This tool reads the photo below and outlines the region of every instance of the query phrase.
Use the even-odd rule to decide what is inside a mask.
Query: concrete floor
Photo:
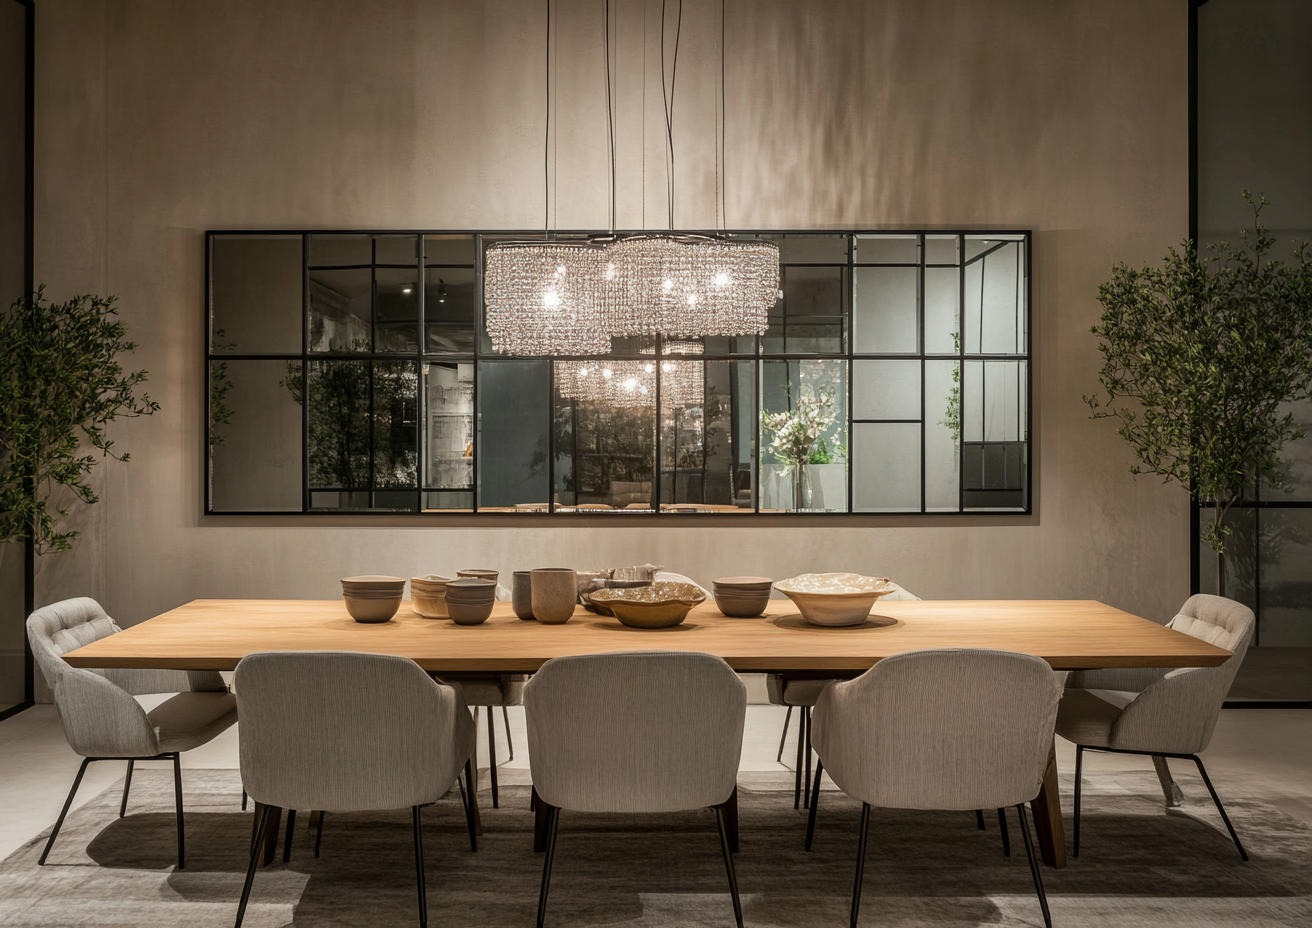
[[[1234,709],[1224,711],[1204,760],[1222,798],[1235,794],[1262,799],[1312,826],[1312,710]],[[81,761],[68,746],[53,706],[40,704],[0,724],[0,857],[6,856],[54,822]],[[775,762],[785,709],[766,705],[750,705],[748,712],[740,770],[749,773],[789,776],[796,724],[791,729],[783,765]],[[183,768],[234,768],[238,766],[236,726],[212,742],[183,756]],[[114,761],[91,764],[79,792],[78,806],[123,777],[125,765]],[[516,759],[501,767],[506,781],[517,781],[527,773],[528,755],[522,708],[509,709]],[[1148,758],[1120,755],[1088,754],[1085,761],[1088,771],[1152,770]],[[1065,790],[1069,790],[1074,761],[1074,747],[1059,739],[1057,756]],[[506,757],[504,724],[497,710],[498,761]],[[486,765],[486,721],[480,720],[480,759]],[[140,697],[147,709],[167,697]],[[487,777],[480,777],[480,787],[487,789]]]

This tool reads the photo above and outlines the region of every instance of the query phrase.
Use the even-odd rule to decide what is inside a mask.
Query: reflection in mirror
[[[407,511],[417,508],[417,378],[413,361],[330,360],[309,362],[308,442],[311,509]]]
[[[846,432],[847,362],[838,360],[761,361],[760,403],[761,407],[760,502],[761,511],[842,511],[847,509],[847,463],[848,437]]]
[[[211,352],[216,353],[261,354],[299,354],[301,350],[301,325],[303,272],[301,235],[216,235],[211,238]]]
[[[783,299],[771,309],[767,333],[762,337],[762,350],[766,353],[796,353],[841,354],[844,350],[844,337],[847,288],[845,284],[847,267],[811,267],[783,266],[781,270]]]
[[[958,354],[960,350],[960,270],[956,268],[929,267],[924,270],[924,349],[926,354]]]
[[[374,271],[375,279],[375,351],[382,353],[413,353],[417,350],[418,330],[418,272],[416,268],[379,268]]]
[[[961,426],[960,401],[960,361],[927,360],[925,364],[925,411],[924,434],[925,480],[925,510],[932,512],[955,512],[960,510],[960,448]]]
[[[919,512],[921,505],[921,427],[919,423],[865,423],[853,423],[852,430],[854,511]]]
[[[781,264],[825,264],[846,265],[848,261],[849,240],[850,236],[846,234],[831,234],[799,233],[797,234],[762,234],[750,237],[775,243],[779,247]]]
[[[853,247],[853,259],[856,264],[907,264],[918,265],[920,261],[919,234],[882,234],[880,235],[856,235]]]
[[[1259,540],[1258,509],[1234,506],[1226,516],[1225,523],[1230,532],[1225,541],[1226,596],[1258,612],[1256,575],[1258,568]],[[1216,593],[1216,552],[1202,540],[1202,534],[1209,528],[1214,516],[1210,507],[1200,508],[1200,534],[1196,541],[1199,545],[1199,591]],[[1266,645],[1263,616],[1259,611],[1258,635],[1262,637],[1260,644]],[[1280,539],[1275,545],[1277,558],[1284,557],[1286,542]],[[1262,510],[1260,515],[1264,524],[1272,510]],[[1273,534],[1278,538],[1286,533],[1280,528],[1276,528]],[[1278,583],[1279,567],[1269,579]],[[1267,557],[1266,546],[1262,545],[1262,558]],[[1263,576],[1264,587],[1269,578]]]
[[[335,267],[368,266],[372,264],[373,256],[373,244],[370,236],[357,234],[315,234],[310,237],[310,267]]]
[[[367,268],[336,270],[312,269],[309,274],[309,293],[310,315],[309,348],[310,352],[365,353],[371,351],[372,305],[372,270]]]
[[[754,506],[752,455],[754,419],[753,408],[754,363],[749,361],[717,361],[663,360],[660,365],[661,409],[662,509],[698,512],[734,512]]]
[[[1260,568],[1260,644],[1264,647],[1312,648],[1312,585],[1308,579],[1308,566],[1312,558],[1312,510],[1301,508],[1244,509],[1240,518],[1234,518],[1240,508],[1232,508],[1226,520],[1227,524],[1238,525],[1255,519],[1258,525],[1257,540]],[[1243,582],[1235,583],[1239,575],[1252,576],[1255,565],[1246,563],[1241,546],[1236,544],[1234,529],[1226,541],[1227,557],[1227,584],[1243,589]],[[1213,576],[1215,571],[1215,554],[1206,548],[1203,564],[1211,559]],[[1202,590],[1216,589],[1203,584]],[[1227,587],[1227,596],[1235,596]]]
[[[448,265],[473,267],[476,263],[475,240],[472,235],[429,235],[424,238],[425,263],[429,265]]]
[[[426,509],[472,509],[473,471],[473,363],[424,363],[426,411],[427,478],[424,485],[429,489]]]
[[[478,507],[480,511],[495,510],[546,511],[550,497],[549,438],[551,382],[550,362],[543,360],[516,361],[491,360],[478,363],[478,452],[475,463],[478,481]]]
[[[979,237],[968,241],[968,251],[975,253],[967,259],[965,285],[965,349],[967,353],[1018,354],[1026,352],[1027,344],[1024,316],[1026,310],[1024,241]]]
[[[921,361],[917,359],[875,359],[853,361],[852,413],[853,419],[899,420],[921,420]]]
[[[573,509],[611,510],[616,509],[652,511],[655,444],[656,361],[644,360],[559,361],[555,363],[554,412],[556,439],[555,488],[557,511]]]
[[[918,349],[918,309],[919,269],[914,267],[857,267],[854,272],[854,292],[853,313],[854,345],[856,353],[916,353]]]
[[[375,236],[373,264],[380,266],[384,265],[403,266],[414,268],[418,267],[418,241],[416,235],[379,235]]]
[[[299,362],[246,360],[210,361],[209,445],[211,510],[218,512],[300,511],[302,507],[302,433],[301,410],[296,398],[301,390]],[[288,376],[294,377],[295,393],[287,387]]]
[[[931,235],[925,235],[924,245],[926,265],[955,265],[960,263],[959,256],[959,237],[955,235]]]
[[[966,360],[962,374],[962,481],[964,508],[969,509],[1022,509],[1026,506],[1028,489],[1028,427],[1026,401],[1026,362],[1018,360]]]
[[[472,354],[474,350],[474,328],[478,304],[474,268],[430,267],[425,270],[425,352],[429,354]]]

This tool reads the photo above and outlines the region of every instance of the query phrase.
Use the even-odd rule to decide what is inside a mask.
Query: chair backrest
[[[859,678],[831,685],[821,695],[813,712],[812,739],[826,770],[843,791],[873,805],[894,808],[970,810],[1004,807],[1033,799],[1039,790],[1053,741],[1056,712],[1062,689],[1058,675],[1041,658],[1009,652],[978,649],[945,649],[902,653],[883,660]]]
[[[240,767],[244,786],[256,801],[283,808],[350,811],[400,808],[434,802],[449,789],[474,748],[474,724],[458,691],[436,683],[412,661],[396,656],[327,651],[323,652],[259,652],[244,657],[237,666],[234,683],[240,721]]]
[[[569,810],[604,812],[660,812],[709,807],[726,801],[735,789],[746,710],[746,687],[722,658],[700,653],[641,651],[556,658],[545,663],[525,686],[523,698],[526,713],[531,770],[535,788],[544,802]]]
[[[26,626],[33,654],[51,692],[55,692],[59,679],[72,668],[62,659],[62,655],[122,631],[112,618],[108,616],[98,602],[88,597],[80,597],[58,602],[35,610],[27,619]],[[197,671],[109,668],[88,671],[105,678],[132,695],[197,691],[224,691],[226,686],[221,676],[215,671]]]
[[[1204,750],[1210,741],[1225,698],[1243,661],[1255,630],[1255,616],[1249,608],[1233,600],[1208,594],[1195,594],[1189,598],[1168,627],[1230,651],[1234,655],[1215,668],[1184,668],[1168,672],[1141,692],[1124,710],[1111,730],[1111,746],[1131,750],[1154,750],[1170,753],[1192,754]]]

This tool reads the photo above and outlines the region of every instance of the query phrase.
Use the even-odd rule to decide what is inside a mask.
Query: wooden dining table
[[[392,621],[375,624],[358,623],[349,617],[341,600],[196,600],[63,655],[71,666],[88,668],[159,668],[193,670],[231,670],[249,653],[279,650],[338,650],[397,655],[411,659],[426,671],[456,673],[532,673],[554,657],[638,650],[696,651],[718,655],[737,671],[778,673],[790,678],[855,677],[893,653],[934,648],[989,648],[1030,654],[1044,659],[1056,670],[1132,667],[1218,667],[1232,653],[1097,601],[1025,600],[882,601],[860,626],[834,628],[808,625],[789,600],[771,600],[763,617],[748,619],[724,617],[710,600],[695,607],[681,624],[663,630],[632,629],[578,607],[568,623],[551,625],[517,619],[508,603],[497,603],[489,620],[475,627],[421,617],[404,601]],[[1066,865],[1065,841],[1057,785],[1055,754],[1051,754],[1041,791],[1032,804],[1043,860],[1053,868]]]

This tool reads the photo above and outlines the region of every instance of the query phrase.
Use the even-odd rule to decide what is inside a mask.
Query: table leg
[[[276,854],[282,816],[282,809],[278,807],[271,807],[269,827],[265,831],[263,846],[260,850],[258,863],[261,867],[272,862]],[[253,851],[258,824],[265,805],[257,801],[253,805],[253,820],[251,841]]]
[[[1152,760],[1163,791],[1165,807],[1168,812],[1181,810],[1183,803],[1183,793],[1171,774],[1166,758],[1159,755],[1153,755]]]
[[[1039,846],[1044,863],[1058,869],[1066,867],[1066,851],[1064,829],[1058,787],[1058,778],[1054,746],[1050,753],[1040,792],[1031,804]]]

